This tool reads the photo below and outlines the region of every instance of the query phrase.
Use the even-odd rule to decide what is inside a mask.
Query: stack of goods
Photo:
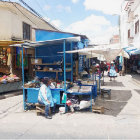
[[[34,80],[27,82],[29,83],[24,84],[24,88],[40,88],[40,81],[38,77],[35,77]]]
[[[29,82],[25,84],[24,83],[24,88],[35,88],[36,86],[36,84],[31,82],[32,81]]]
[[[1,83],[5,84],[9,82],[9,83],[17,81],[20,81],[20,78],[15,75],[11,74],[7,76],[5,74],[4,76],[0,78],[0,83]]]
[[[44,67],[43,69],[44,71],[48,71],[50,69],[48,67]]]
[[[75,87],[71,87],[70,89],[66,90],[71,93],[75,92],[79,92],[80,88],[80,86],[73,86]]]
[[[92,91],[92,86],[81,86],[80,90],[79,91],[79,92],[86,93],[87,93]]]

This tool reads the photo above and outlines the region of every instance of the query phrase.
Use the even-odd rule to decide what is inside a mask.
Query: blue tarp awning
[[[80,42],[81,41],[80,37],[70,37],[68,38],[57,39],[51,40],[42,41],[34,42],[30,42],[21,44],[17,44],[11,45],[9,46],[19,47],[23,46],[25,48],[34,48],[42,46],[46,45],[44,46],[48,46],[56,44],[62,44],[64,41],[64,39],[66,43],[75,42]]]
[[[129,46],[124,48],[123,47],[124,51],[125,51],[130,55],[135,55],[140,54],[140,49],[133,46]]]

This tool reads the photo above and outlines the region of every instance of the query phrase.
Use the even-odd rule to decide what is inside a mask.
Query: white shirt
[[[46,89],[47,86],[44,84],[42,84],[40,88],[40,90],[44,99],[47,100],[47,96]],[[41,101],[41,97],[39,96],[38,95],[38,100]]]

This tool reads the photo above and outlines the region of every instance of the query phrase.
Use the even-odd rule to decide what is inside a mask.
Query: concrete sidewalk
[[[18,90],[20,91],[15,91],[4,93],[0,93],[0,100],[3,99],[4,99],[15,96],[22,95],[22,90]]]
[[[53,138],[68,139],[72,139],[77,138],[82,139],[82,138],[86,139],[90,138],[99,139],[140,139],[140,100],[140,94],[136,90],[140,90],[140,86],[134,82],[130,75],[122,76],[117,77],[115,83],[114,81],[110,82],[108,77],[105,77],[105,83],[109,84],[101,88],[111,88],[112,90],[116,90],[121,91],[121,95],[123,92],[128,90],[131,91],[132,96],[130,98],[122,109],[120,113],[115,117],[115,116],[99,114],[88,112],[76,112],[72,114],[70,113],[65,114],[61,115],[58,113],[54,115],[52,120],[47,119],[42,116],[36,116],[35,110],[23,112],[22,95],[11,97],[6,99],[0,100],[0,138],[5,139],[7,138],[12,139],[42,139],[40,138],[49,139]]]
[[[140,74],[131,74],[132,78],[132,80],[136,82],[138,84],[139,84],[140,87]]]

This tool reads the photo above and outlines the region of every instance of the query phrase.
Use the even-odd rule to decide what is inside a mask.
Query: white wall
[[[139,48],[140,46],[140,1],[137,1],[138,6],[137,4],[135,11],[134,9],[134,15],[136,15],[135,19],[134,20],[134,25],[135,25],[135,24],[139,19],[139,32],[138,33],[134,35],[134,44],[138,44],[139,42]],[[134,27],[135,27],[135,26],[134,26]]]
[[[134,11],[134,16],[137,15],[138,15],[138,16],[134,18],[132,22],[128,22],[128,11],[125,11],[124,8],[126,6],[126,2],[123,2],[122,5],[121,18],[120,22],[121,24],[120,23],[121,37],[121,42],[123,46],[125,46],[129,45],[128,35],[128,31],[130,28],[131,33],[130,31],[130,36],[135,38],[133,40],[133,42],[131,43],[139,45],[140,48],[140,31],[139,29],[139,33],[135,34],[135,22],[139,20],[140,23],[140,0],[135,0],[135,1],[134,5],[132,5],[131,9],[132,7],[131,11]]]
[[[0,40],[11,40],[11,31],[12,33],[11,26],[12,28],[11,21],[11,12],[7,10],[4,8],[0,8]]]
[[[11,20],[12,33],[11,36],[14,37],[21,39],[23,38],[23,22],[27,23],[27,24],[31,25],[31,28],[36,28],[36,27],[32,22],[22,15],[14,13],[15,12],[11,11],[12,22]],[[31,37],[32,39],[30,40],[35,41],[35,33],[34,29],[31,29]]]
[[[0,2],[0,40],[12,40],[12,38],[16,38],[22,40],[23,40],[23,27],[22,23],[24,22],[30,25],[31,25],[31,40],[34,41],[35,41],[35,29],[33,28],[36,28],[55,31],[58,30],[48,24],[43,20],[39,18],[33,14],[23,7],[18,4],[16,4],[16,8],[12,3]]]
[[[128,46],[128,31],[127,33],[128,30],[127,17],[126,13],[124,12],[121,13],[120,21],[120,25],[121,39],[121,43],[122,47]]]
[[[17,13],[6,8],[0,8],[0,40],[11,40],[13,36],[14,37],[18,39],[21,39],[22,41],[23,37],[23,32],[22,23],[23,21],[29,24],[34,28],[36,28],[35,24],[34,26],[33,23],[23,16],[18,14]],[[32,35],[31,36],[33,41],[35,41],[35,33],[34,29],[30,29],[33,31],[31,31]]]

